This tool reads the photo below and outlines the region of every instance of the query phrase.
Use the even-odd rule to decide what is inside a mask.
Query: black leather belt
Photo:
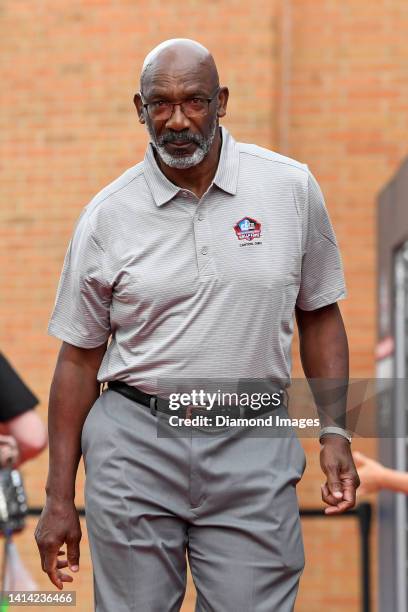
[[[280,391],[279,393],[281,400],[279,405],[274,405],[262,406],[258,409],[247,407],[227,406],[215,405],[210,411],[206,407],[196,406],[181,406],[175,410],[170,408],[168,399],[153,395],[147,394],[140,390],[121,381],[109,381],[107,384],[108,388],[117,392],[131,400],[149,407],[151,412],[155,417],[158,412],[170,415],[176,415],[182,418],[190,418],[197,414],[205,414],[209,416],[222,415],[228,415],[235,418],[241,417],[248,418],[255,418],[263,414],[272,412],[285,404],[285,391]]]

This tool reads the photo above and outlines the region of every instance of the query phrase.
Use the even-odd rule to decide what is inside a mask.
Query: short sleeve
[[[296,304],[300,309],[308,311],[314,310],[342,299],[347,295],[341,258],[335,235],[329,217],[321,190],[316,180],[309,170],[307,197],[303,220],[303,252],[300,288]]]
[[[48,327],[48,333],[75,346],[83,348],[94,348],[101,345],[110,337],[110,318],[111,288],[104,279],[104,265],[105,253],[95,237],[85,209],[78,222],[66,253],[54,307]]]
[[[38,403],[38,399],[26,385],[2,353],[0,353],[0,422],[4,423],[33,409]]]

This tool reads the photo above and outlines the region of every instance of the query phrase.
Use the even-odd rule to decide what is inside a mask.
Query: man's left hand
[[[338,435],[327,435],[322,438],[322,447],[320,455],[320,461],[321,467],[327,478],[326,483],[321,487],[322,493],[322,500],[329,506],[325,510],[325,514],[340,514],[355,506],[356,497],[356,490],[360,484],[360,480],[352,456],[350,443],[344,438]]]

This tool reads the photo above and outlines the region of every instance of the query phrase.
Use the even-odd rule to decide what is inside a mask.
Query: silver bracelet
[[[351,435],[347,431],[342,428],[333,426],[329,426],[322,428],[319,433],[319,442],[321,442],[321,439],[324,435],[329,434],[336,434],[341,436],[347,439],[350,444],[351,444],[352,439]]]

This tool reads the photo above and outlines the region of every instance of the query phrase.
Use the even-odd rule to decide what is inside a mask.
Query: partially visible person
[[[16,468],[24,462],[37,456],[47,445],[47,435],[45,427],[40,418],[33,410],[39,401],[26,385],[2,353],[0,353],[0,467],[10,462]]]
[[[0,468],[5,467],[10,465],[14,466],[18,463],[20,455],[16,440],[13,436],[4,435],[0,435]]]
[[[352,453],[354,460],[361,482],[359,493],[364,494],[376,493],[383,489],[388,489],[395,492],[400,492],[408,494],[408,473],[388,468],[379,462],[368,457],[360,452],[356,451]]]

